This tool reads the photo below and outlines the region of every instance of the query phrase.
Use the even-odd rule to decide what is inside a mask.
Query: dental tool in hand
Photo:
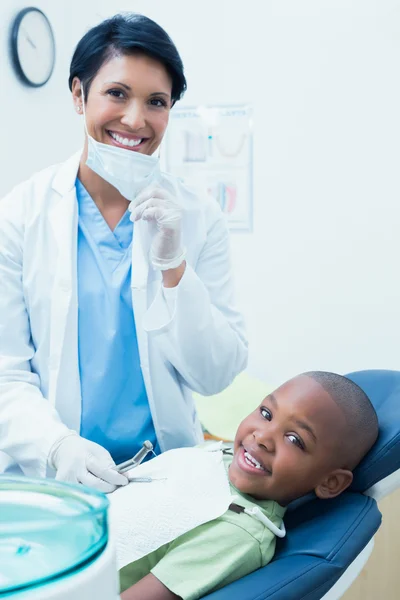
[[[120,473],[125,473],[141,464],[141,463],[149,453],[153,451],[153,446],[150,441],[146,440],[141,448],[134,457],[116,466],[116,470]]]

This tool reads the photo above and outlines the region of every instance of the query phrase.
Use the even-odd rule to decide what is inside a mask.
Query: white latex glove
[[[171,194],[163,189],[150,186],[143,191],[129,206],[131,213],[131,220],[136,221],[142,219],[149,222],[151,228],[152,224],[153,234],[150,257],[154,267],[161,270],[166,270],[175,268],[181,265],[185,258],[186,253],[181,243],[182,208]]]
[[[59,440],[54,444],[50,452],[48,460],[50,466],[56,469],[56,479],[62,481],[73,483],[80,483],[106,493],[114,491],[119,486],[127,485],[128,481],[126,476],[115,471],[115,464],[111,456],[107,450],[98,444],[83,438],[76,433],[72,432]]]

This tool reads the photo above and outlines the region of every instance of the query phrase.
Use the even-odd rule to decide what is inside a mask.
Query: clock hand
[[[25,30],[23,30],[24,32],[24,34],[27,40],[34,49],[37,49],[36,45],[34,43],[31,38]]]

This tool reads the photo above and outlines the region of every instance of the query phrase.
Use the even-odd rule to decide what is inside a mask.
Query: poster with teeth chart
[[[226,216],[230,230],[252,231],[252,208],[253,204],[252,191],[253,162],[252,157],[253,142],[252,137],[252,111],[250,106],[242,105],[234,106],[221,106],[175,107],[171,110],[170,121],[164,147],[165,151],[164,164],[167,171],[211,195],[218,202]]]

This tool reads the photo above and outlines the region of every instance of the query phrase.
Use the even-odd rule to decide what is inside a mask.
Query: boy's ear
[[[324,478],[318,486],[314,490],[317,497],[321,499],[328,499],[336,497],[351,485],[353,479],[353,475],[351,471],[344,469],[337,469],[329,474],[326,478]]]

